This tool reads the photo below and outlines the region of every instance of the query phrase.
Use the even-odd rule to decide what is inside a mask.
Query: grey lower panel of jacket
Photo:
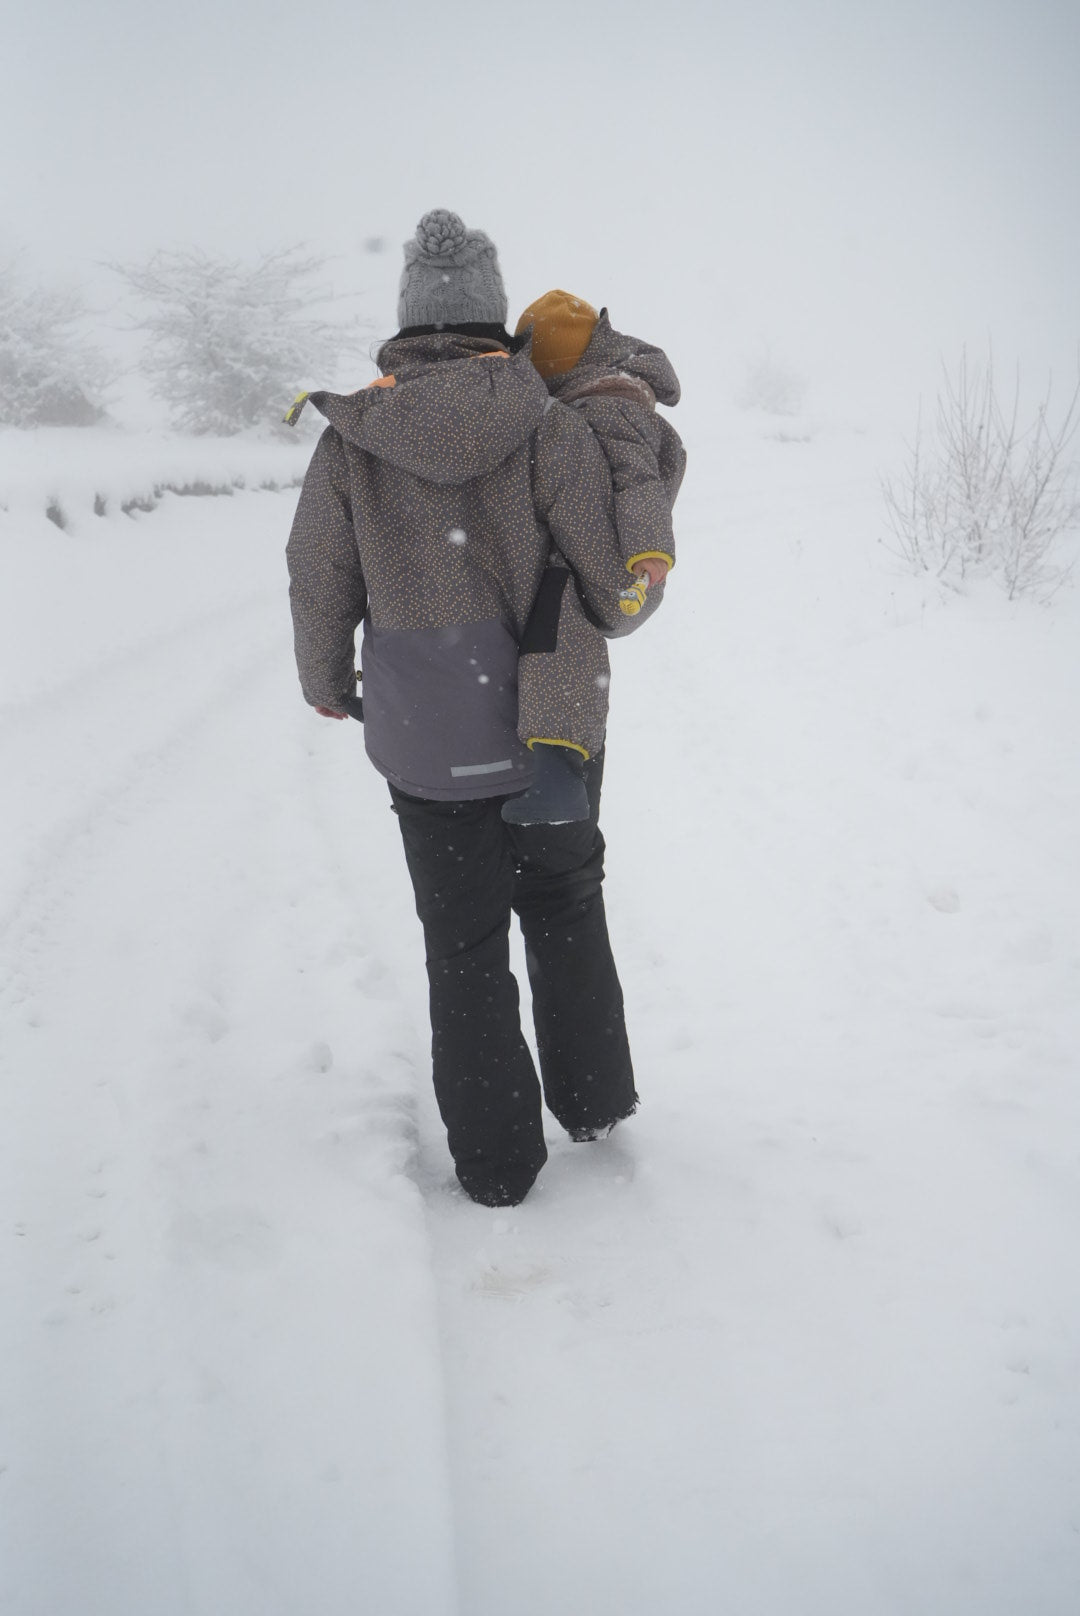
[[[410,795],[435,800],[469,800],[524,790],[531,782],[533,767],[530,754],[518,738],[517,641],[502,620],[416,631],[375,629],[367,619],[364,626],[362,657],[366,749],[373,764],[391,783]]]

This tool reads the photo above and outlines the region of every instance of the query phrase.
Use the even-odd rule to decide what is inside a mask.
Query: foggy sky
[[[338,258],[334,277],[361,286],[381,328],[391,331],[401,244],[427,207],[450,206],[496,239],[513,312],[555,283],[610,307],[617,324],[666,345],[701,384],[759,344],[818,378],[860,374],[906,387],[933,380],[938,356],[992,337],[1001,355],[1069,369],[1080,337],[1080,182],[1080,5],[1059,0],[906,0],[905,4],[600,0],[553,4],[218,0],[154,6],[149,0],[40,0],[36,3],[2,5],[7,129],[0,156],[0,246],[23,247],[34,266],[83,278],[99,259],[139,256],[160,245],[192,244],[240,255],[300,239]],[[391,244],[382,258],[360,250],[375,235]]]

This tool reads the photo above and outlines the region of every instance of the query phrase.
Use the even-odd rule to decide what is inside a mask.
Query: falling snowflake
[[[449,543],[458,546],[464,545],[467,541],[467,536],[464,530],[457,528],[452,528],[447,535]]]

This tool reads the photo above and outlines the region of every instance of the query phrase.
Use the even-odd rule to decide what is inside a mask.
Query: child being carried
[[[616,531],[629,577],[622,605],[628,616],[655,611],[662,597],[664,580],[675,559],[671,512],[685,471],[686,455],[679,436],[654,406],[677,404],[681,391],[673,368],[662,350],[612,330],[606,313],[561,290],[553,290],[529,306],[518,320],[517,334],[532,330],[531,358],[555,399],[584,413],[611,467]],[[558,823],[587,818],[590,810],[581,771],[603,745],[608,707],[609,663],[604,632],[591,621],[565,559],[553,549],[521,642],[519,661],[519,736],[534,754],[537,767],[532,787],[503,804],[502,817],[512,824]]]

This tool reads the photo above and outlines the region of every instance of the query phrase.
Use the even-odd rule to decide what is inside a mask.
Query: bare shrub
[[[147,337],[142,365],[155,395],[168,405],[176,426],[193,433],[227,435],[261,424],[279,425],[284,409],[302,387],[310,387],[344,350],[356,345],[351,327],[312,314],[312,309],[330,302],[332,294],[311,284],[326,262],[294,246],[261,255],[252,266],[193,250],[159,251],[142,265],[111,265],[144,306],[134,323]]]
[[[742,380],[735,397],[736,405],[742,409],[757,409],[769,414],[781,416],[793,416],[799,414],[804,401],[806,389],[805,380],[795,371],[775,360],[770,349],[767,348],[745,364]]]
[[[105,414],[102,396],[111,378],[110,366],[99,350],[80,331],[88,311],[81,296],[76,290],[46,287],[30,281],[17,257],[0,264],[0,425],[23,427],[92,425]]]
[[[970,368],[965,351],[954,376],[944,367],[931,430],[925,433],[920,417],[906,470],[882,484],[894,552],[913,570],[927,572],[958,591],[972,578],[993,578],[1012,599],[1024,594],[1047,600],[1070,574],[1071,565],[1059,560],[1059,541],[1080,525],[1075,469],[1067,452],[1080,422],[1080,379],[1055,425],[1050,423],[1051,387],[1050,383],[1028,426],[1020,426],[1020,379],[1018,371],[1008,406],[1002,404],[996,387],[992,353],[983,366]]]

